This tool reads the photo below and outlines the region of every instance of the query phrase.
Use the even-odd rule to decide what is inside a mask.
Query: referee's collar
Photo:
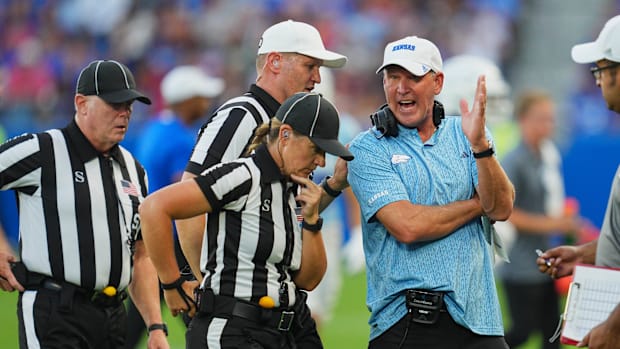
[[[259,103],[264,106],[266,111],[270,118],[274,116],[281,104],[263,89],[255,84],[252,84],[250,87],[249,93],[255,96]]]
[[[253,155],[256,164],[261,171],[261,182],[266,183],[270,183],[276,181],[282,181],[286,179],[281,173],[279,168],[272,157],[267,149],[266,145],[262,144],[255,151]]]
[[[103,155],[95,149],[83,133],[79,128],[74,119],[65,129],[70,139],[74,149],[80,158],[84,163]],[[122,155],[119,145],[115,144],[109,151],[110,156],[116,160],[122,167],[126,167],[126,164]]]

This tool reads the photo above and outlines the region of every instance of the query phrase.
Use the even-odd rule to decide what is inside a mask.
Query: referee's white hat
[[[318,59],[323,60],[323,66],[334,68],[339,68],[345,65],[348,57],[325,49],[322,39],[318,30],[314,27],[306,23],[294,21],[290,19],[270,26],[263,34],[258,45],[258,54],[263,54],[271,52],[279,52],[286,53],[288,52],[301,54]]]
[[[416,36],[409,36],[387,44],[384,51],[384,59],[382,65],[377,69],[376,74],[380,73],[384,68],[390,65],[397,65],[405,69],[416,76],[422,76],[430,71],[441,72],[443,65],[441,55],[436,45],[430,41]]]
[[[601,31],[596,41],[580,44],[573,46],[571,53],[572,59],[577,63],[593,63],[603,59],[607,59],[616,62],[620,62],[620,15],[618,15],[609,19]]]

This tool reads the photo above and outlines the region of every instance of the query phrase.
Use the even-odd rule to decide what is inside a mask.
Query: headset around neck
[[[371,122],[381,134],[378,138],[386,136],[390,137],[394,137],[398,136],[398,122],[389,108],[387,104],[383,104],[377,111],[370,115]],[[433,123],[437,128],[445,117],[444,107],[442,103],[435,100],[433,107]]]

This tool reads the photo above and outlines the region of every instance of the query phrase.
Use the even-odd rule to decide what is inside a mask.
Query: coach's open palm
[[[462,126],[463,132],[469,141],[474,152],[478,152],[486,150],[488,147],[488,143],[485,132],[485,124],[486,120],[485,113],[487,97],[486,90],[486,80],[484,75],[482,75],[478,78],[475,96],[471,112],[468,108],[467,102],[463,98],[460,102],[460,106],[462,119]]]

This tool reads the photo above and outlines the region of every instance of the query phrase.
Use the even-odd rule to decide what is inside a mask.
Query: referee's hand
[[[164,298],[169,309],[172,315],[175,317],[180,314],[187,313],[190,318],[194,316],[196,312],[194,294],[194,289],[199,287],[199,282],[195,280],[190,281],[184,281],[181,286],[185,294],[186,295],[182,295],[179,290],[175,288],[164,290]],[[184,297],[190,297],[191,301],[185,299]]]
[[[292,174],[290,176],[292,180],[300,185],[300,190],[295,200],[301,203],[301,213],[304,218],[305,219],[313,222],[317,220],[319,216],[319,204],[321,199],[322,193],[321,187],[308,178],[303,177]]]
[[[11,263],[16,262],[15,258],[10,252],[0,251],[0,287],[5,291],[11,292],[17,290],[23,293],[24,288],[17,280],[14,275],[11,268]]]
[[[342,158],[338,157],[334,168],[334,172],[332,178],[336,184],[334,185],[329,184],[331,188],[337,191],[342,191],[350,186],[347,179],[348,173],[348,162]],[[349,144],[344,145],[348,151],[349,148]]]

